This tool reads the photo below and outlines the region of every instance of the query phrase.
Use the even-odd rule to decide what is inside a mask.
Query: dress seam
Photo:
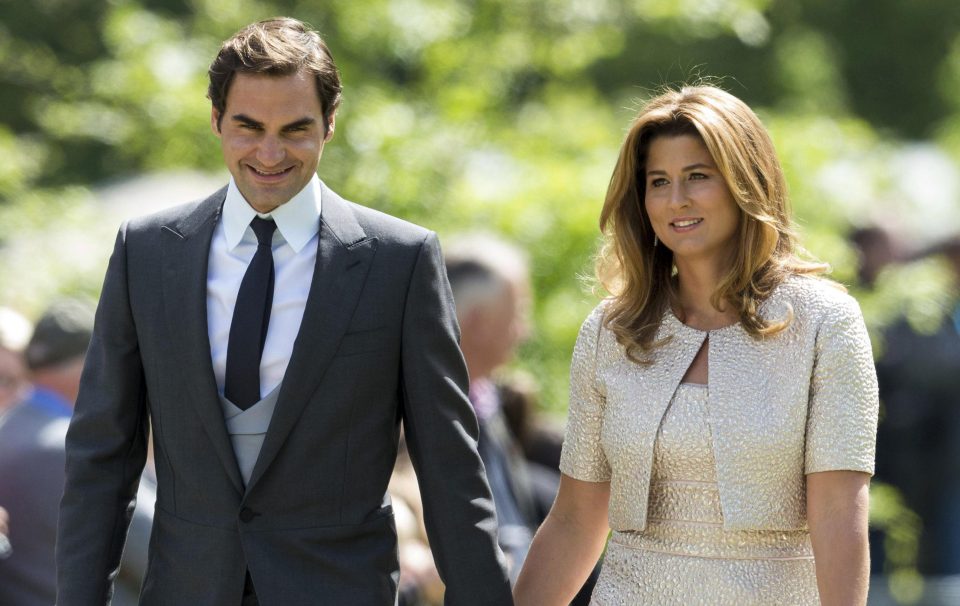
[[[708,486],[717,487],[717,482],[713,481],[699,480],[651,480],[651,486],[660,485],[695,486],[699,487],[704,486]]]
[[[668,550],[664,550],[625,544],[621,542],[615,541],[617,545],[629,549],[682,557],[719,560],[730,560],[749,561],[753,560],[764,561],[778,561],[811,560],[815,557],[813,555],[793,556],[749,556],[727,555],[703,555],[686,553]]]
[[[713,522],[705,521],[685,520],[668,518],[648,517],[648,522],[663,522],[667,523],[699,527],[703,526],[710,527],[716,527],[723,528],[723,522]]]

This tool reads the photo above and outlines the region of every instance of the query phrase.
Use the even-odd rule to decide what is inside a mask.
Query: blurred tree
[[[568,358],[580,322],[597,300],[586,288],[599,235],[596,221],[620,141],[639,102],[663,84],[705,79],[717,82],[761,111],[782,156],[807,248],[835,266],[838,280],[853,283],[855,257],[845,238],[849,227],[885,218],[910,225],[904,204],[923,209],[931,195],[916,188],[905,142],[937,134],[945,148],[960,158],[960,5],[953,0],[925,0],[908,4],[887,0],[431,0],[57,0],[0,3],[0,280],[0,302],[35,311],[56,291],[97,292],[114,226],[102,226],[104,208],[88,187],[151,171],[189,168],[222,172],[216,141],[210,133],[205,71],[220,42],[247,22],[280,14],[295,15],[322,30],[342,71],[346,87],[335,141],[325,152],[320,175],[342,194],[449,234],[479,225],[505,233],[530,250],[534,267],[536,337],[524,347],[519,363],[540,380],[546,408],[565,411]],[[914,267],[901,270],[924,283],[897,280],[896,268],[871,291],[857,291],[874,335],[902,309],[922,320],[936,315],[944,284],[936,270]],[[881,499],[879,519],[898,519],[895,498]],[[931,227],[914,221],[916,235]],[[947,188],[944,204],[957,208]]]
[[[324,157],[322,176],[347,196],[450,233],[480,223],[513,237],[532,251],[536,272],[538,334],[525,350],[524,363],[545,381],[545,401],[556,410],[564,409],[566,358],[579,321],[594,302],[574,276],[589,275],[597,237],[596,221],[619,141],[638,101],[665,83],[711,78],[762,110],[783,155],[798,214],[810,249],[836,265],[839,279],[852,280],[851,252],[845,241],[846,225],[871,219],[870,204],[888,187],[896,140],[882,133],[920,136],[938,124],[949,135],[959,69],[952,25],[959,10],[951,0],[929,0],[907,11],[897,3],[747,0],[692,1],[632,0],[336,0],[321,4],[292,0],[215,2],[211,0],[47,0],[37,3],[0,3],[0,98],[6,111],[0,121],[0,198],[6,225],[31,223],[39,230],[63,208],[64,187],[90,185],[147,171],[181,168],[223,170],[215,139],[209,133],[206,68],[220,41],[247,22],[276,14],[293,14],[318,26],[330,42],[347,83],[337,140]],[[839,168],[858,182],[859,197],[836,185]],[[909,41],[911,53],[898,53],[888,41]],[[898,291],[886,299],[900,301],[911,294]],[[914,111],[905,111],[904,94],[910,94]],[[929,35],[916,33],[922,22]]]

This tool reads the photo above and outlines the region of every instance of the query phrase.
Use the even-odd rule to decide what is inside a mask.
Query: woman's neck
[[[711,330],[724,327],[736,323],[740,316],[724,301],[719,302],[725,309],[718,309],[713,306],[711,299],[719,284],[723,271],[719,264],[678,263],[678,286],[679,310],[675,310],[683,322],[689,326],[702,330]]]

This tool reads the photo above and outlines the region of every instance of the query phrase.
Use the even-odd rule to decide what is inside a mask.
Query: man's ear
[[[329,118],[325,136],[324,137],[324,142],[329,142],[333,138],[335,129],[336,117],[336,113],[333,113]]]
[[[221,135],[221,131],[219,122],[221,114],[215,107],[211,107],[211,128],[214,134],[219,138]]]

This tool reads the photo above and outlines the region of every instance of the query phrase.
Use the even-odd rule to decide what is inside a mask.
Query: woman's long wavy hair
[[[639,363],[649,363],[661,319],[669,307],[678,308],[678,293],[674,275],[673,253],[662,244],[655,245],[654,232],[645,208],[646,163],[650,143],[655,137],[689,134],[701,137],[741,212],[732,262],[710,299],[716,309],[734,308],[745,331],[757,339],[783,331],[792,318],[770,323],[759,316],[759,306],[786,277],[793,274],[822,274],[829,268],[824,264],[803,260],[792,226],[785,180],[772,141],[756,114],[741,100],[715,86],[692,86],[665,92],[649,101],[634,121],[623,144],[607,192],[599,223],[606,240],[597,260],[597,278],[612,297],[605,320],[630,358]]]

